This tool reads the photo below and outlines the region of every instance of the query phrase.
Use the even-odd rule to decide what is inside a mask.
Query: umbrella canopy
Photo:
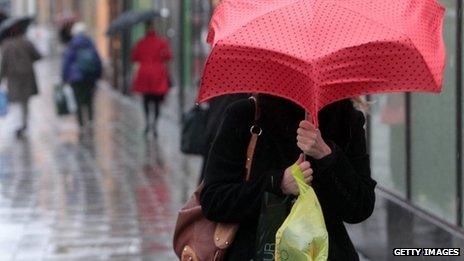
[[[223,0],[216,9],[211,22],[208,40],[213,48],[205,66],[198,101],[201,102],[222,94],[256,92],[279,96],[293,101],[307,110],[317,125],[317,112],[326,105],[338,100],[362,95],[385,92],[416,91],[439,92],[442,87],[442,77],[445,64],[445,50],[442,33],[444,9],[434,0],[230,0]]]
[[[3,40],[8,37],[11,33],[11,29],[12,29],[17,26],[18,26],[22,33],[26,33],[25,32],[30,24],[33,20],[33,18],[31,17],[12,17],[14,18],[9,18],[3,21],[0,25],[0,41]]]
[[[153,11],[148,11],[132,10],[123,13],[116,19],[111,23],[107,31],[107,35],[111,36],[116,34],[130,29],[134,26],[138,24],[143,22],[152,20],[161,15],[157,12]]]

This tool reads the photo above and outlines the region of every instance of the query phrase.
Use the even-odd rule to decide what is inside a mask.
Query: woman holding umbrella
[[[150,130],[151,120],[153,120],[153,134],[157,137],[157,131],[156,126],[157,120],[160,114],[160,107],[163,100],[169,89],[170,81],[166,64],[172,57],[170,47],[167,41],[157,35],[152,22],[146,22],[145,26],[146,30],[145,36],[137,43],[132,52],[132,58],[133,62],[138,64],[138,68],[133,83],[132,91],[143,95],[143,105],[145,114],[146,124],[145,132],[147,135]],[[153,106],[153,112],[151,109]]]
[[[30,18],[11,18],[2,23],[0,36],[3,41],[1,45],[2,54],[1,69],[0,77],[7,80],[8,94],[10,101],[20,103],[22,111],[22,126],[15,132],[18,138],[22,137],[27,129],[28,125],[29,109],[29,101],[31,97],[38,94],[38,90],[36,78],[33,66],[34,62],[38,61],[42,57],[30,41],[23,36],[30,21]]]
[[[295,162],[303,172],[305,182],[313,187],[320,203],[329,237],[328,260],[360,260],[343,223],[358,223],[368,218],[374,210],[376,182],[371,178],[369,156],[367,152],[364,114],[356,109],[352,100],[358,101],[357,96],[382,92],[421,91],[440,92],[445,58],[441,31],[443,20],[443,9],[432,0],[410,1],[374,1],[369,5],[361,5],[359,1],[277,1],[272,4],[247,0],[225,1],[221,3],[212,19],[208,39],[213,48],[205,68],[198,101],[204,101],[216,96],[233,93],[260,93],[257,98],[239,101],[229,106],[208,156],[200,202],[205,218],[215,222],[240,225],[233,241],[227,249],[226,260],[273,260],[276,231],[285,218],[285,206],[282,211],[284,215],[271,215],[266,223],[261,223],[270,205],[263,205],[269,195],[285,203],[284,197],[299,194],[290,168]],[[253,158],[247,157],[252,138],[259,136]],[[251,181],[244,179],[245,170],[251,168]],[[305,120],[305,110],[311,120]],[[267,240],[263,250],[262,240]],[[267,233],[272,236],[263,239]]]
[[[329,237],[329,260],[357,260],[358,256],[342,222],[357,223],[369,217],[373,210],[375,199],[374,189],[377,182],[371,179],[369,157],[367,153],[364,126],[365,121],[363,113],[355,109],[351,100],[344,100],[329,106],[320,113],[320,128],[316,129],[310,122],[304,120],[305,112],[299,106],[287,100],[267,95],[258,95],[258,105],[260,116],[258,122],[262,132],[255,152],[251,182],[240,184],[243,177],[244,152],[250,138],[249,126],[254,125],[255,104],[250,100],[238,101],[229,107],[209,155],[205,175],[205,187],[201,196],[201,205],[207,218],[219,222],[240,223],[240,227],[233,244],[228,251],[228,260],[249,260],[255,257],[257,250],[255,246],[260,210],[264,193],[268,192],[283,198],[287,195],[298,195],[298,188],[292,176],[290,166],[296,162],[303,171],[307,183],[313,186],[323,209]],[[304,161],[301,151],[309,158]]]

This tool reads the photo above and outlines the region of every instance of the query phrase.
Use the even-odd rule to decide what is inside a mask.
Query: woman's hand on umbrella
[[[316,129],[314,125],[308,121],[301,121],[297,133],[297,146],[307,155],[313,157],[311,158],[320,159],[331,154],[333,152],[330,148],[325,142],[322,137],[320,131]]]
[[[285,170],[284,176],[282,180],[281,187],[282,192],[287,195],[298,195],[299,191],[298,186],[292,174],[291,166]],[[313,179],[312,173],[313,175],[313,171],[312,169],[309,161],[305,161],[304,159],[304,155],[302,153],[296,163],[300,168],[304,176],[305,180],[305,182],[310,186]]]

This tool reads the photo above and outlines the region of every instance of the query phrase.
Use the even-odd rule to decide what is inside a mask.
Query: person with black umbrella
[[[143,95],[143,105],[145,113],[146,125],[145,132],[147,135],[150,131],[150,123],[152,119],[152,132],[155,137],[157,136],[157,120],[160,114],[160,108],[161,104],[169,90],[170,82],[167,64],[172,58],[172,54],[170,46],[167,40],[157,35],[152,22],[149,21],[144,24],[146,32],[144,37],[136,43],[132,51],[132,61],[138,65],[138,69],[133,82],[132,91]]]
[[[9,101],[20,103],[22,110],[22,126],[15,132],[18,138],[23,137],[28,126],[29,106],[30,97],[39,94],[33,64],[41,58],[41,55],[30,41],[24,36],[26,24],[20,22],[16,23],[11,23],[10,27],[6,28],[3,26],[8,20],[2,23],[2,36],[1,50],[2,56],[0,75],[0,79],[7,81]]]

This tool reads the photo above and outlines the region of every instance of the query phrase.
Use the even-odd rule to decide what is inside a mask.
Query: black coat
[[[253,124],[254,112],[254,103],[250,100],[241,100],[231,105],[227,110],[221,126],[210,151],[205,172],[205,187],[201,195],[201,204],[205,215],[208,219],[218,222],[227,222],[240,223],[240,228],[235,239],[228,252],[228,260],[248,260],[253,259],[256,230],[263,192],[268,191],[282,196],[280,185],[285,169],[296,161],[300,152],[296,144],[296,132],[299,123],[304,117],[304,112],[289,102],[264,96],[260,101],[261,116],[259,122],[263,132],[259,139],[255,153],[252,171],[252,180],[246,183],[243,181],[246,150],[250,137],[250,128]],[[370,176],[370,163],[366,148],[366,141],[364,127],[365,119],[363,114],[355,109],[349,99],[328,106],[319,113],[320,128],[323,138],[332,150],[332,154],[320,160],[310,159],[314,172],[313,186],[322,207],[329,236],[329,259],[346,261],[359,259],[343,223],[358,223],[368,218],[373,211],[375,199],[374,190],[376,183]]]
[[[208,154],[215,138],[217,132],[220,126],[219,122],[220,123],[228,106],[233,103],[239,100],[245,99],[251,95],[247,94],[231,94],[217,97],[213,99],[209,102],[209,108],[207,111],[207,118],[204,135],[205,135],[205,149],[203,157],[204,159],[200,177],[199,182],[203,181],[204,175]]]

